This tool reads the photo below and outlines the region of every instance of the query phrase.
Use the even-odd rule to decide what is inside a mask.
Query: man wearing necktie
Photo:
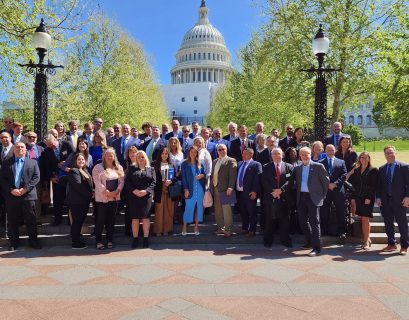
[[[8,159],[14,156],[14,147],[11,141],[11,136],[9,132],[5,131],[4,131],[0,133],[0,170],[2,165],[7,159]],[[6,221],[5,214],[5,201],[3,193],[0,190],[0,223],[1,225],[5,225]]]
[[[259,181],[262,171],[262,167],[260,163],[252,159],[254,152],[254,150],[250,148],[246,148],[242,155],[243,161],[238,163],[238,177],[236,182],[237,200],[238,211],[240,212],[242,223],[242,234],[252,238],[256,234],[257,218],[256,210],[258,191],[259,193]]]
[[[272,247],[274,236],[278,226],[280,240],[281,244],[287,247],[292,247],[292,241],[289,234],[290,218],[290,205],[296,200],[291,198],[292,193],[286,191],[280,194],[280,196],[274,197],[274,191],[279,190],[291,177],[293,170],[293,165],[283,162],[283,151],[279,148],[272,149],[272,161],[263,166],[263,173],[261,179],[263,190],[263,199],[265,215],[264,246],[267,247]]]
[[[183,151],[184,156],[186,156],[188,149],[193,143],[193,139],[191,139],[189,134],[190,132],[190,128],[187,126],[183,126],[182,129],[182,137],[178,138],[179,141],[182,148],[182,153]]]
[[[137,142],[138,139],[132,139],[130,133],[131,128],[129,124],[125,124],[123,125],[122,126],[122,137],[117,139],[112,143],[112,147],[115,149],[116,155],[120,163],[123,167],[126,166],[126,152],[131,146],[135,146],[137,149],[139,146]]]
[[[166,141],[162,138],[160,138],[160,136],[161,132],[159,127],[157,126],[153,126],[152,129],[152,139],[151,139],[147,141],[143,144],[142,148],[146,153],[150,161],[155,161],[160,150],[166,146]]]
[[[401,247],[400,252],[401,255],[406,255],[409,244],[408,227],[408,222],[406,214],[409,203],[409,165],[396,160],[396,149],[392,146],[385,146],[384,152],[387,163],[379,168],[379,174],[377,190],[377,204],[380,206],[385,225],[385,230],[388,240],[387,246],[382,250],[385,252],[392,252],[397,250],[394,226],[394,220],[398,225],[400,236],[400,243]]]
[[[332,128],[333,134],[325,138],[324,145],[326,146],[330,144],[334,146],[336,150],[337,150],[339,143],[340,137],[349,136],[343,133],[342,132],[342,124],[339,122],[334,122],[332,126]]]
[[[322,235],[338,236],[341,244],[345,242],[347,229],[345,213],[346,208],[345,205],[345,193],[344,182],[346,178],[347,172],[346,166],[344,161],[335,157],[335,149],[334,145],[330,144],[326,146],[325,151],[327,157],[319,161],[323,164],[327,171],[330,179],[328,190],[324,204],[320,212],[321,228]],[[331,209],[335,207],[335,212]],[[332,216],[336,219],[331,219]]]
[[[239,130],[239,134],[238,138],[230,142],[229,155],[229,156],[233,158],[238,162],[243,160],[242,157],[242,153],[244,149],[249,147],[250,148],[255,149],[255,145],[253,140],[250,140],[247,136],[247,127],[244,125],[240,125]]]
[[[29,246],[35,249],[41,249],[41,245],[37,237],[37,227],[35,209],[35,201],[37,197],[36,185],[40,182],[40,174],[37,162],[26,157],[26,147],[24,143],[18,142],[14,148],[14,156],[6,161],[1,168],[1,185],[6,196],[6,209],[9,226],[8,235],[10,242],[9,251],[15,251],[19,245],[19,224],[23,220],[27,227],[27,231],[29,238]]]

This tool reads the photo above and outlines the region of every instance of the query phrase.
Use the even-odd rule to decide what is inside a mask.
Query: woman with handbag
[[[131,246],[134,249],[138,247],[139,222],[142,220],[143,226],[143,248],[149,248],[149,241],[150,221],[149,216],[152,203],[154,190],[156,183],[156,178],[155,169],[150,166],[148,157],[144,151],[138,151],[136,154],[136,163],[129,165],[125,179],[125,182],[128,194],[128,201],[130,214],[133,238]]]
[[[108,148],[104,153],[102,157],[102,162],[96,165],[93,170],[92,174],[95,186],[95,199],[98,210],[98,214],[96,218],[95,235],[96,243],[96,247],[98,250],[111,249],[113,246],[113,239],[115,220],[118,207],[118,201],[120,201],[120,194],[124,185],[124,172],[122,167],[117,160],[115,150],[112,148]],[[106,246],[102,241],[102,233],[104,226],[106,231]]]
[[[363,241],[362,248],[364,250],[369,250],[371,243],[371,239],[369,238],[370,232],[370,226],[369,219],[373,217],[373,209],[375,200],[378,174],[378,169],[371,166],[371,159],[368,152],[364,151],[359,156],[357,166],[348,173],[346,179],[350,182],[354,189],[351,198],[351,204],[352,214],[360,216],[361,220]]]
[[[174,202],[170,196],[169,191],[172,184],[177,182],[176,172],[176,168],[170,160],[170,156],[169,149],[165,147],[159,151],[157,158],[152,164],[155,169],[157,183],[154,190],[155,214],[154,230],[157,237],[160,237],[162,234],[166,236],[173,231],[173,219],[175,210],[175,206]]]
[[[93,183],[91,175],[87,172],[85,155],[81,153],[76,153],[73,159],[72,166],[68,173],[67,180],[67,190],[66,203],[68,204],[72,218],[71,228],[72,246],[73,249],[84,249],[88,246],[80,239],[81,229],[88,212],[90,203],[93,197]]]
[[[183,217],[183,223],[182,234],[184,237],[187,233],[187,224],[194,222],[195,223],[194,230],[195,235],[199,235],[199,221],[203,221],[203,201],[205,190],[205,173],[204,168],[199,160],[197,148],[192,145],[188,150],[188,151],[186,160],[182,163],[181,169],[182,179],[182,183],[184,191],[184,196],[186,200],[186,205]]]

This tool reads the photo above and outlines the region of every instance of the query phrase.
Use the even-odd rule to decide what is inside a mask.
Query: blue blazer
[[[262,167],[260,163],[256,161],[252,160],[248,165],[244,174],[243,181],[243,191],[245,194],[249,194],[250,192],[254,192],[259,193],[259,185],[260,179],[262,172]],[[238,163],[237,180],[238,182],[240,171],[241,173],[241,167],[243,166],[244,162],[245,161],[241,161]]]
[[[194,180],[197,179],[193,175],[192,171],[190,167],[187,162],[188,161],[184,161],[181,166],[182,184],[184,190],[189,190],[189,199],[192,197],[193,193],[193,188]],[[196,170],[195,174],[197,175],[201,174],[205,174],[203,164],[200,169],[196,167]],[[199,181],[199,185],[203,188],[201,189],[205,190],[205,180],[207,179],[202,179],[200,180]]]
[[[333,169],[331,175],[329,172],[328,162],[328,158],[325,158],[320,161],[319,162],[324,165],[325,168],[328,174],[330,179],[330,183],[335,183],[338,187],[333,191],[337,190],[343,193],[345,192],[344,187],[344,183],[347,173],[345,162],[346,161],[336,158],[333,159]]]
[[[394,170],[392,180],[392,199],[393,203],[402,207],[401,202],[404,197],[409,197],[409,165],[398,161],[396,161],[395,169]],[[387,199],[387,165],[385,164],[379,168],[378,182],[377,187],[377,198],[381,199],[382,203],[386,203]]]

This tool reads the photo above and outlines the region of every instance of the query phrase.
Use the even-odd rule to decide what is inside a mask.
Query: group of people
[[[19,227],[23,222],[27,225],[30,247],[42,248],[37,236],[37,218],[46,212],[52,197],[54,225],[61,225],[64,208],[68,206],[73,250],[86,248],[87,244],[81,239],[81,229],[92,202],[94,211],[96,248],[100,250],[111,249],[114,245],[114,230],[116,214],[125,209],[125,232],[132,236],[131,248],[139,247],[139,229],[142,221],[143,247],[149,247],[150,215],[154,212],[154,232],[158,238],[172,233],[178,207],[182,204],[183,215],[182,236],[187,236],[189,223],[194,225],[193,234],[200,235],[199,224],[210,206],[214,208],[217,228],[214,232],[227,238],[233,235],[232,208],[241,214],[241,234],[247,237],[255,236],[258,225],[263,233],[264,246],[271,247],[277,231],[281,245],[292,247],[290,229],[300,227],[306,239],[305,248],[311,249],[309,256],[319,255],[321,251],[321,235],[336,235],[344,243],[348,232],[348,212],[362,217],[362,250],[370,250],[370,221],[375,201],[381,208],[389,243],[383,251],[397,251],[394,229],[394,220],[399,224],[401,255],[406,254],[409,245],[406,209],[409,205],[409,166],[396,160],[396,148],[387,145],[384,150],[387,163],[378,170],[371,165],[370,153],[362,152],[359,156],[353,149],[351,137],[343,133],[341,123],[335,122],[332,127],[333,133],[322,142],[317,140],[311,144],[304,139],[304,129],[287,125],[285,135],[280,140],[278,130],[274,128],[268,136],[261,121],[256,124],[254,134],[248,135],[247,126],[228,123],[228,134],[223,136],[221,128],[200,127],[197,122],[181,127],[177,119],[160,127],[147,122],[143,123],[141,132],[127,124],[115,124],[103,131],[103,120],[99,118],[84,124],[82,133],[76,120],[69,121],[67,131],[64,123],[58,121],[43,140],[37,143],[37,135],[31,131],[23,134],[24,125],[6,117],[0,135],[0,181],[2,187],[0,201],[6,216],[11,251],[19,247]]]

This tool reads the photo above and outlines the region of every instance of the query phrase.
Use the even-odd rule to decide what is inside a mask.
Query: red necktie
[[[30,159],[35,159],[35,151],[33,146],[30,150],[30,151],[29,155]]]
[[[277,164],[276,167],[277,185],[277,187],[280,188],[280,171],[279,164]]]
[[[245,148],[245,145],[244,140],[240,140],[242,141],[241,146],[241,152],[243,152]]]

